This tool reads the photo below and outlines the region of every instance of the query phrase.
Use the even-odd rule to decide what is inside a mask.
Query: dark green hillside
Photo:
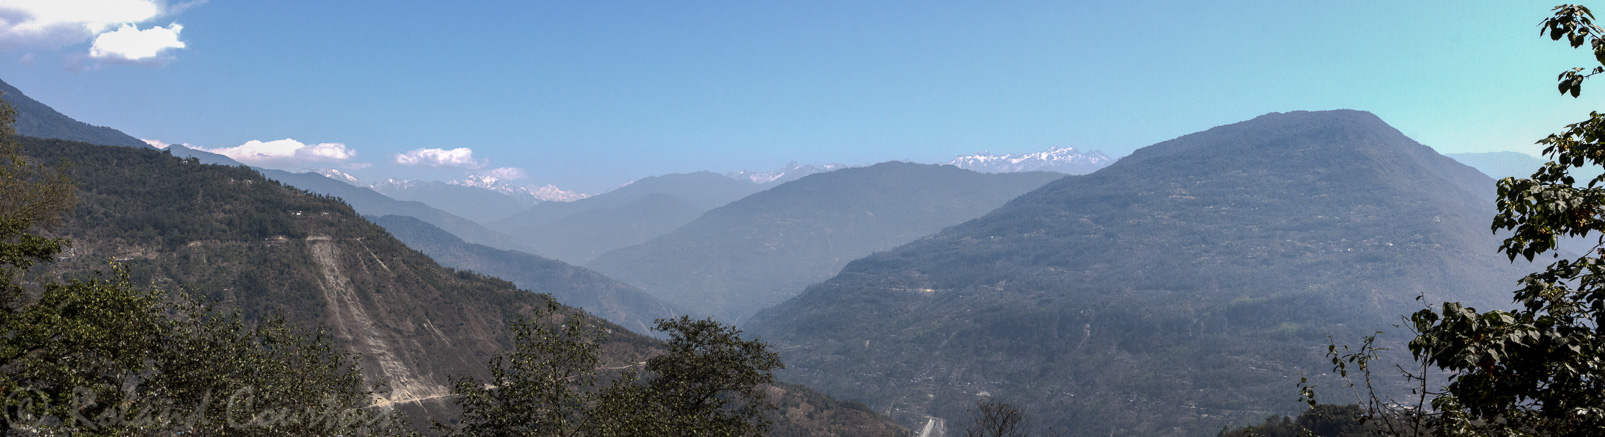
[[[59,112],[29,97],[10,84],[0,81],[0,99],[12,105],[17,111],[14,127],[19,135],[80,141],[95,144],[126,146],[144,148],[151,147],[142,141],[110,127],[96,126],[78,121]]]
[[[521,213],[489,224],[490,228],[515,237],[539,254],[581,266],[607,251],[641,243],[669,232],[712,209],[761,190],[765,187],[749,181],[741,181],[710,172],[648,177],[606,193],[571,202],[542,202]]]
[[[888,162],[869,167],[845,169],[806,176],[720,207],[670,233],[646,243],[609,252],[587,265],[609,276],[637,286],[688,311],[736,322],[801,292],[806,286],[829,278],[850,261],[880,250],[887,250],[981,215],[1017,196],[1064,175],[1048,172],[984,174],[949,166]]]
[[[1369,113],[1354,111],[1275,113],[1146,147],[1095,174],[1067,177],[1019,197],[985,216],[899,248],[852,262],[837,276],[754,318],[748,329],[781,345],[789,379],[896,414],[907,424],[926,413],[958,421],[982,391],[1089,435],[1210,434],[1228,423],[1254,424],[1271,412],[1295,412],[1300,371],[1337,394],[1322,355],[1327,334],[1344,343],[1384,328],[1428,301],[1458,300],[1480,307],[1508,305],[1503,295],[1524,270],[1495,252],[1499,242],[1489,231],[1492,207],[1486,194],[1470,192],[1493,181],[1411,140]]]
[[[465,242],[453,235],[412,217],[398,216],[385,216],[371,219],[409,246],[422,252],[446,266],[473,271],[509,280],[521,288],[545,292],[567,304],[577,306],[639,333],[648,334],[655,319],[677,317],[679,313],[663,302],[635,288],[587,269],[525,253],[501,250]]]

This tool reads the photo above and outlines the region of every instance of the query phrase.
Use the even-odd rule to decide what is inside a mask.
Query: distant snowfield
[[[947,164],[978,172],[995,173],[1035,171],[1050,171],[1071,174],[1083,174],[1090,173],[1113,163],[1117,160],[1097,150],[1083,152],[1071,147],[1058,147],[1039,152],[1007,154],[1000,155],[987,152],[957,157]]]

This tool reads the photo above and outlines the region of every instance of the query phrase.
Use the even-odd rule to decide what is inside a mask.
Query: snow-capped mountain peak
[[[485,189],[516,196],[527,195],[539,201],[547,201],[564,202],[582,199],[591,195],[562,189],[550,184],[542,186],[528,185],[520,185],[489,175],[472,175],[465,179],[446,182],[455,185]]]
[[[778,170],[769,172],[759,172],[747,170],[729,173],[725,175],[738,180],[745,180],[760,184],[767,184],[794,180],[811,174],[827,172],[848,167],[842,164],[802,165],[794,161]]]
[[[961,168],[988,173],[996,173],[1034,171],[1051,171],[1070,174],[1088,174],[1112,163],[1116,160],[1099,151],[1082,152],[1072,147],[1056,147],[1040,152],[1008,154],[994,154],[985,152],[957,157],[948,163]]]
[[[330,168],[331,169],[322,169],[304,170],[303,172],[310,172],[319,174],[334,180],[340,181],[355,186],[362,187],[366,186],[359,178],[339,170]]]

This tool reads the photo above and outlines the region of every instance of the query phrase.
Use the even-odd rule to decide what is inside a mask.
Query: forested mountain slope
[[[669,232],[695,219],[707,211],[764,189],[765,185],[707,172],[648,177],[606,193],[570,202],[544,202],[516,215],[489,224],[490,228],[512,236],[539,254],[581,266],[607,251],[641,243]]]
[[[806,176],[716,208],[672,232],[640,245],[611,251],[587,266],[643,289],[693,314],[711,315],[734,323],[801,292],[805,287],[833,276],[848,262],[880,250],[887,250],[989,212],[1008,200],[1065,175],[1045,172],[985,174],[950,166],[889,162],[868,167],[850,168]]]
[[[1391,325],[1426,302],[1457,300],[1482,308],[1508,305],[1508,292],[1528,266],[1515,265],[1496,252],[1499,240],[1488,231],[1493,209],[1487,192],[1471,192],[1494,181],[1409,139],[1368,112],[1330,111],[1270,114],[1149,146],[1091,175],[1066,177],[1020,197],[983,217],[898,248],[852,262],[835,277],[754,318],[746,327],[780,345],[789,366],[783,376],[897,415],[908,424],[924,413],[958,420],[983,392],[993,399],[1026,405],[1038,416],[1088,435],[1204,434],[1230,423],[1256,423],[1270,412],[1295,411],[1298,379],[1303,372],[1336,395],[1324,355],[1327,335],[1350,344],[1379,329],[1398,333]]]
[[[25,150],[40,162],[70,161],[69,174],[80,189],[80,202],[59,232],[73,241],[70,258],[54,265],[58,270],[84,272],[101,269],[112,259],[130,268],[136,279],[166,290],[188,292],[241,311],[250,319],[280,311],[298,322],[323,326],[348,349],[363,355],[362,369],[370,380],[389,383],[388,401],[444,400],[449,375],[485,376],[485,362],[510,347],[505,323],[545,304],[545,296],[520,290],[506,281],[445,268],[407,247],[336,199],[287,187],[247,168],[207,165],[148,149],[99,146],[56,140],[29,140]],[[610,361],[628,364],[649,352],[655,341],[613,326]]]
[[[426,254],[444,266],[477,272],[509,280],[521,288],[549,293],[565,304],[577,306],[639,333],[648,334],[655,319],[677,317],[681,313],[662,301],[633,287],[584,268],[516,251],[507,251],[465,242],[451,234],[415,218],[391,215],[371,219],[407,245]]]
[[[51,139],[24,138],[24,150],[33,162],[72,162],[67,172],[78,186],[78,205],[56,232],[72,240],[72,248],[48,269],[68,277],[84,277],[113,261],[130,269],[136,282],[175,292],[186,292],[216,303],[221,311],[240,310],[249,320],[280,312],[299,323],[322,328],[344,349],[362,355],[361,368],[370,381],[386,383],[382,400],[442,421],[454,415],[448,395],[449,376],[471,376],[485,380],[489,360],[510,350],[509,322],[547,305],[548,295],[521,290],[509,282],[475,273],[444,268],[360,216],[338,199],[284,186],[246,167],[207,165],[151,149],[102,146]],[[899,430],[862,408],[828,399],[800,386],[778,386],[771,390],[786,407],[776,413],[778,435],[827,435],[828,430],[859,429],[879,436]],[[601,366],[626,369],[661,349],[662,343],[602,320],[594,321],[604,332]],[[578,309],[560,307],[560,314],[578,314]]]

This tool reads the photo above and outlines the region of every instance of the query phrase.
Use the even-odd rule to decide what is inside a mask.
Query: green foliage
[[[782,366],[777,355],[760,342],[740,339],[738,330],[713,321],[684,318],[658,321],[657,327],[670,335],[665,352],[646,361],[643,373],[632,369],[598,375],[598,344],[594,326],[583,317],[571,316],[554,328],[538,321],[526,321],[515,324],[516,348],[510,355],[491,362],[492,380],[483,382],[470,378],[454,379],[453,390],[464,413],[455,427],[436,425],[462,436],[647,436],[670,435],[695,436],[761,436],[770,423],[765,413],[775,408],[762,388],[774,381],[772,371]],[[554,308],[548,308],[539,317],[555,317]],[[612,382],[601,384],[603,375]]]
[[[57,224],[61,215],[70,209],[75,202],[74,187],[58,168],[51,168],[28,162],[22,155],[22,144],[17,141],[13,124],[17,111],[9,104],[0,102],[0,306],[9,307],[16,304],[23,296],[16,279],[38,261],[49,261],[69,243],[66,239],[46,237],[33,232],[39,227]]]
[[[183,432],[194,435],[286,435],[391,433],[397,429],[371,408],[372,392],[364,383],[353,358],[336,351],[321,334],[308,333],[276,317],[248,327],[237,314],[223,315],[181,296],[165,296],[153,291],[142,291],[129,283],[126,270],[118,268],[109,277],[47,285],[39,301],[7,312],[0,328],[0,386],[5,396],[4,425],[9,429],[53,429],[88,435]]]
[[[1392,435],[1379,431],[1375,425],[1366,422],[1366,411],[1357,405],[1344,405],[1318,404],[1300,414],[1297,419],[1291,419],[1285,416],[1271,415],[1261,424],[1232,430],[1222,430],[1219,437],[1366,437]]]
[[[1540,140],[1550,161],[1527,178],[1504,178],[1498,182],[1498,209],[1492,228],[1512,232],[1499,249],[1511,259],[1530,259],[1553,252],[1556,259],[1545,270],[1523,278],[1514,294],[1519,309],[1481,312],[1459,303],[1445,303],[1438,311],[1421,310],[1410,317],[1419,336],[1410,343],[1411,352],[1423,362],[1452,372],[1445,392],[1432,398],[1431,407],[1439,412],[1437,430],[1445,434],[1598,435],[1605,427],[1605,248],[1605,176],[1580,181],[1572,174],[1586,167],[1605,167],[1605,114],[1593,112],[1588,120],[1568,125],[1565,131]],[[1593,23],[1593,13],[1581,5],[1560,5],[1541,27],[1551,40],[1564,40],[1572,47],[1591,46],[1598,67],[1567,70],[1558,77],[1560,93],[1578,96],[1583,80],[1605,71],[1605,30]],[[1562,259],[1556,250],[1561,237],[1591,238],[1599,244],[1579,257]]]
[[[759,435],[768,425],[768,420],[761,414],[772,407],[761,387],[774,382],[773,370],[784,367],[777,353],[768,350],[768,346],[756,340],[741,340],[738,329],[709,319],[695,320],[683,316],[678,319],[658,321],[656,329],[668,333],[667,352],[647,360],[646,369],[649,376],[646,388],[662,409],[663,417],[673,429],[689,431],[686,435]]]
[[[459,421],[461,434],[472,436],[572,436],[586,425],[587,410],[594,404],[595,370],[600,359],[596,333],[586,325],[582,317],[572,317],[555,329],[542,321],[521,320],[512,324],[516,348],[509,356],[496,358],[490,363],[491,381],[487,384],[472,378],[454,379],[452,392],[458,395],[456,402],[464,410]],[[552,317],[556,307],[549,307],[540,316]]]

